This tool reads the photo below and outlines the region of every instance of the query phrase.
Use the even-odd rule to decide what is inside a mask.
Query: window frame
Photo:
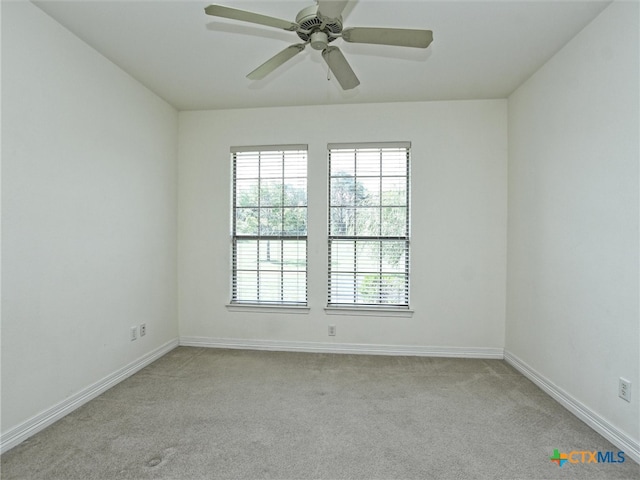
[[[348,313],[358,315],[409,316],[413,313],[410,309],[410,252],[411,228],[411,142],[363,142],[361,143],[331,143],[327,145],[328,157],[328,195],[327,202],[328,208],[327,241],[328,245],[327,268],[327,305],[324,311],[328,314],[339,314]],[[402,235],[386,235],[382,233],[383,227],[381,222],[378,235],[360,235],[357,231],[350,235],[338,234],[332,230],[332,210],[341,208],[358,210],[356,198],[352,206],[333,204],[332,180],[338,178],[353,179],[355,195],[358,176],[356,164],[359,152],[377,150],[380,157],[379,175],[360,175],[361,178],[378,178],[381,186],[383,178],[405,178],[405,204],[396,206],[406,208],[404,231]],[[386,273],[383,267],[382,253],[380,253],[379,272],[366,272],[359,270],[357,248],[358,241],[365,242],[380,242],[380,252],[384,242],[404,242],[404,249],[401,255],[404,259],[402,290],[402,302],[383,303],[383,277]],[[353,302],[335,298],[341,293],[332,287],[332,276],[335,272],[332,254],[334,244],[341,241],[353,241],[354,261],[353,270],[341,272],[345,275],[353,275],[353,284],[349,288],[349,295],[353,287]],[[405,155],[405,175],[383,175],[383,152],[388,149],[398,150]],[[332,152],[353,150],[354,162],[353,175],[337,175],[332,170]],[[377,301],[358,301],[361,294],[358,276],[364,273],[380,276],[377,284],[378,294]],[[382,187],[381,187],[377,206],[371,207],[379,210],[381,219],[384,207],[395,207],[385,205],[382,199]]]
[[[308,144],[290,144],[288,145],[272,145],[230,147],[231,167],[231,273],[231,299],[227,306],[228,310],[237,310],[287,312],[308,312]],[[284,242],[304,242],[304,269],[286,270],[282,252],[279,269],[269,269],[270,273],[275,272],[280,274],[280,300],[260,299],[261,269],[261,260],[259,246],[262,241],[273,241],[280,242],[280,251],[284,252]],[[238,155],[250,155],[255,153],[257,164],[257,176],[249,178],[256,181],[257,189],[257,204],[253,206],[238,206]],[[303,299],[285,300],[284,273],[302,273],[304,278]],[[279,205],[261,206],[262,196],[261,184],[266,179],[271,181],[280,179],[283,190]],[[304,180],[304,205],[286,206],[284,192],[286,179]],[[278,232],[262,233],[260,215],[264,209],[280,209],[282,218],[282,230]],[[252,209],[257,209],[258,222],[255,233],[250,234],[238,232],[238,209]],[[304,234],[298,233],[285,233],[285,209],[304,209]],[[238,244],[242,242],[256,242],[255,270],[239,268]],[[249,272],[254,271],[256,275],[256,293],[254,298],[243,298],[239,296],[238,272]],[[304,160],[304,176],[286,176],[285,167],[288,152],[292,158],[303,156]],[[262,176],[261,163],[264,156],[269,156],[272,161],[274,157],[281,156],[279,167],[282,171],[280,176]],[[298,286],[294,292],[299,292],[299,283],[295,282]]]

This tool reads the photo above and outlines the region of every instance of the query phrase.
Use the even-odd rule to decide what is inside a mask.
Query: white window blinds
[[[329,144],[329,162],[328,301],[329,306],[351,305],[368,306],[393,306],[408,307],[409,303],[410,163],[410,143],[359,144]]]
[[[307,301],[307,145],[291,145],[289,146],[233,147],[231,151],[233,166],[232,269],[232,303],[292,305],[306,305]]]

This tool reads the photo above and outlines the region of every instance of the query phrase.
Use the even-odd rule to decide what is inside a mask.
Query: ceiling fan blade
[[[277,18],[242,10],[214,4],[205,8],[205,13],[208,15],[226,18],[257,24],[273,27],[290,31],[295,31],[299,26],[295,23]]]
[[[342,32],[343,40],[353,43],[364,43],[423,48],[427,48],[433,40],[433,33],[429,30],[401,29],[388,28],[355,27],[346,29]]]
[[[332,46],[323,50],[322,55],[332,72],[344,90],[348,90],[354,88],[360,84],[360,82],[342,53],[337,47]]]
[[[254,80],[258,80],[263,78],[267,75],[299,53],[303,51],[306,45],[304,44],[295,44],[286,48],[271,58],[247,75],[247,78]]]
[[[318,9],[317,13],[320,18],[334,19],[339,18],[347,4],[349,0],[318,0]]]

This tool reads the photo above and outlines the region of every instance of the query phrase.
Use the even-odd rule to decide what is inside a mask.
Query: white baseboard
[[[509,351],[504,350],[504,360],[511,365],[534,383],[568,410],[583,421],[594,430],[600,434],[636,462],[640,464],[640,443],[619,430],[595,412],[590,409],[578,400],[574,398]]]
[[[332,343],[265,340],[196,337],[180,337],[180,346],[258,350],[322,353],[355,354],[405,356],[421,356],[467,358],[503,359],[503,348],[467,347],[440,347],[393,345],[365,344]]]
[[[175,339],[161,346],[97,382],[73,395],[65,400],[42,412],[0,435],[0,453],[4,453],[38,432],[60,419],[135,373],[175,348],[179,345],[179,341]]]

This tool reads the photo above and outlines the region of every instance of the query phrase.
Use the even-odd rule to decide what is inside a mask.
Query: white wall
[[[180,113],[179,222],[179,310],[181,338],[228,339],[349,344],[452,347],[480,352],[485,348],[501,354],[504,340],[505,297],[507,108],[505,100],[276,108]],[[412,229],[411,306],[415,312],[412,318],[393,318],[327,315],[322,308],[326,305],[327,142],[403,141],[412,141]],[[309,144],[309,314],[283,314],[231,312],[224,307],[230,301],[230,146],[242,145],[284,144]],[[327,337],[327,324],[337,325],[337,337]]]
[[[574,399],[636,442],[640,439],[639,207],[639,73],[638,2],[616,2],[609,7],[509,98],[509,215],[506,350]],[[618,377],[624,377],[633,382],[631,404],[618,398]]]
[[[177,337],[177,112],[28,2],[2,2],[2,211],[3,231],[2,254],[2,435]],[[129,326],[147,322],[148,335],[133,342],[129,341]]]

